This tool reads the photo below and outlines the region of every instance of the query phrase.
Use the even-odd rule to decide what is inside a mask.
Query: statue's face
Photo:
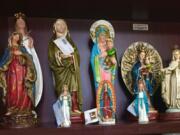
[[[55,25],[55,31],[59,33],[65,33],[67,30],[67,26],[65,22],[61,20],[60,20],[56,22]]]
[[[113,42],[112,41],[108,41],[107,43],[108,49],[112,49],[113,47]]]
[[[18,20],[17,18],[16,25],[17,30],[18,28],[23,29],[27,28],[26,27],[26,24],[24,20],[21,18],[19,18]]]
[[[12,40],[16,42],[17,42],[21,39],[20,38],[19,34],[16,34],[12,36]]]
[[[99,42],[104,43],[106,43],[106,35],[104,34],[100,34],[98,40],[99,38]]]
[[[64,90],[64,95],[67,95],[68,93],[67,89],[65,92]]]
[[[64,91],[68,91],[68,88],[65,84],[64,89]]]
[[[139,60],[142,61],[145,59],[145,52],[140,52],[139,56]]]
[[[139,85],[138,86],[140,91],[142,91],[144,88],[144,84],[143,83],[139,83]]]
[[[150,64],[150,58],[148,57],[146,57],[145,62],[146,64]]]
[[[175,51],[173,55],[174,55],[175,60],[180,59],[180,55],[179,51]]]
[[[63,92],[64,95],[67,95],[68,93],[68,86],[66,85],[64,85]]]
[[[104,86],[105,91],[107,91],[108,85],[107,87],[107,83],[105,83]]]

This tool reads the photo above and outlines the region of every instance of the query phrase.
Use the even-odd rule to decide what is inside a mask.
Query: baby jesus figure
[[[112,67],[117,64],[116,57],[116,49],[114,47],[113,40],[110,38],[108,38],[106,42],[107,48],[107,55],[105,59],[105,62],[106,66],[108,69]]]
[[[150,95],[151,97],[153,93],[153,89],[152,85],[153,81],[152,70],[153,66],[152,65],[152,59],[150,57],[146,57],[145,61],[145,65],[142,66],[140,70],[141,70],[141,76],[142,78],[145,82],[147,90],[148,98],[150,107],[151,105],[152,107],[151,103],[150,98]]]
[[[146,57],[145,62],[145,66],[144,64],[141,68],[141,74],[144,75],[149,75],[147,74],[152,73],[152,65],[151,58],[150,57]]]

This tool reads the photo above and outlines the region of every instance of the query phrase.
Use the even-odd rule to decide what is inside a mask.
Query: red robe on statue
[[[112,116],[112,112],[110,104],[111,100],[109,96],[107,91],[104,91],[103,95],[103,99],[104,105],[103,110],[104,118],[111,118]]]
[[[25,79],[27,71],[27,67],[26,66],[21,64],[19,58],[22,56],[13,56],[11,63],[10,62],[9,67],[8,69],[6,78],[7,84],[7,96],[6,94],[7,101],[7,105],[8,109],[12,109],[10,108],[17,109],[19,111],[27,111],[31,110],[32,104],[32,102],[29,96],[28,97],[28,92],[25,86]]]
[[[20,124],[23,120],[27,121],[26,117],[25,117],[21,119],[22,121],[16,120],[17,117],[21,117],[21,115],[26,116],[30,116],[30,119],[33,114],[32,112],[34,108],[34,86],[36,79],[36,72],[32,58],[28,53],[24,47],[20,45],[12,45],[14,46],[9,46],[5,51],[3,56],[0,61],[0,87],[2,87],[4,91],[3,90],[4,94],[3,100],[6,101],[7,113],[4,115],[12,117],[17,116],[13,121],[18,123]]]

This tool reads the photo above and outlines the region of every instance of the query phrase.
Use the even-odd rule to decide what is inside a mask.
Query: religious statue
[[[115,78],[117,64],[116,55],[116,50],[114,47],[113,39],[114,41],[115,33],[113,27],[108,21],[103,20],[99,20],[92,24],[91,28],[90,29],[90,35],[93,41],[93,46],[91,54],[91,59],[90,59],[94,77],[95,88],[96,92],[96,100],[98,101],[99,98],[103,100],[100,101],[104,101],[103,97],[107,99],[107,101],[103,103],[106,107],[104,105],[104,109],[108,111],[102,111],[105,112],[101,114],[103,106],[98,105],[102,103],[98,102],[97,102],[97,106],[100,106],[100,108],[97,108],[99,112],[100,124],[114,124],[115,122],[115,117],[112,117],[112,112],[113,112],[115,116],[115,108],[111,107],[110,106],[110,102],[114,102],[115,105],[115,101],[112,100],[112,95],[113,95],[115,100],[115,92],[116,91],[112,90],[109,96],[109,92],[103,90],[103,94],[98,92],[98,91],[102,86],[99,85],[107,81],[109,85],[110,82],[111,87],[113,87]],[[107,86],[106,84],[105,84],[105,88],[106,90]],[[108,105],[110,108],[106,109]],[[114,111],[109,111],[112,109]],[[109,115],[104,115],[107,114]]]
[[[111,68],[115,71],[113,68],[116,68],[115,64],[116,65],[117,64],[116,57],[116,49],[114,47],[113,40],[109,38],[108,40],[107,38],[107,55],[105,59],[105,63],[106,67],[110,69]]]
[[[152,64],[150,62],[149,57],[146,57],[146,54],[144,50],[141,50],[139,53],[138,60],[134,65],[132,68],[132,74],[133,82],[134,90],[135,94],[138,93],[138,82],[141,78],[142,79],[145,81],[145,84],[147,91],[149,103],[150,106],[152,106],[151,103],[150,95],[151,97],[153,93],[153,86],[155,82],[153,79],[155,79],[152,76],[152,72],[150,72],[152,67],[151,66]]]
[[[114,83],[115,76],[116,70],[117,62],[115,58],[115,54],[116,52],[114,47],[113,46],[113,40],[115,35],[114,30],[111,24],[108,22],[104,20],[99,20],[92,25],[90,31],[91,37],[94,43],[93,48],[91,54],[91,65],[93,70],[95,85],[95,87],[96,91],[98,87],[100,82],[105,80],[109,80],[113,85]],[[110,62],[110,66],[109,64]],[[113,58],[110,58],[111,57]]]
[[[13,32],[9,40],[11,44],[9,45],[0,61],[0,87],[3,88],[4,94],[4,99],[3,99],[6,105],[7,109],[7,111],[4,117],[5,121],[8,125],[6,126],[18,128],[25,127],[30,127],[36,124],[37,120],[36,118],[37,118],[35,111],[34,112],[36,98],[34,94],[36,90],[35,84],[37,77],[36,70],[33,62],[32,57],[21,43],[22,41],[22,35],[17,32]]]
[[[82,122],[82,93],[80,80],[80,58],[78,50],[76,46],[72,40],[70,36],[66,22],[62,19],[57,19],[54,24],[53,29],[54,27],[54,34],[51,39],[48,46],[48,53],[49,65],[53,73],[53,75],[55,83],[55,88],[58,99],[60,95],[61,94],[63,89],[63,85],[66,84],[68,87],[69,92],[71,96],[72,103],[71,112],[71,118],[73,123],[73,118],[75,118],[75,122]]]
[[[138,83],[138,92],[136,97],[135,98],[134,102],[135,112],[138,117],[138,122],[141,124],[148,123],[149,119],[148,120],[149,105],[147,95],[147,93],[144,80],[139,80]]]
[[[35,66],[37,73],[37,78],[35,84],[36,89],[35,94],[34,92],[36,98],[35,101],[35,105],[36,107],[39,103],[41,99],[43,90],[43,78],[41,66],[39,60],[39,59],[35,50],[34,46],[33,39],[30,35],[29,28],[28,29],[27,19],[25,15],[26,14],[24,14],[20,12],[21,13],[16,13],[15,16],[15,31],[19,33],[21,33],[22,37],[22,41],[21,43],[26,49],[28,53],[32,56],[33,62]],[[10,45],[11,45],[10,41],[9,44]]]
[[[167,108],[166,112],[180,112],[180,50],[178,49],[174,49],[172,53],[172,60],[168,67],[163,69],[162,70],[163,75],[162,88],[162,98],[163,98]]]
[[[102,81],[99,85],[99,87],[97,91],[97,95],[96,102],[98,111],[99,121],[100,124],[115,124],[115,120],[116,104],[116,98],[114,89],[112,83],[109,81]]]
[[[72,103],[71,98],[71,96],[68,90],[68,86],[67,85],[63,85],[63,88],[62,93],[57,101],[53,106],[53,107],[57,121],[57,125],[63,127],[70,127],[71,123],[70,119],[71,107]]]
[[[103,118],[105,119],[108,119],[112,117],[112,113],[111,106],[112,105],[111,94],[108,90],[108,87],[106,83],[104,83],[104,86],[101,99],[100,98],[102,107]]]
[[[145,89],[147,96],[148,103],[150,108],[149,114],[149,118],[150,120],[158,118],[157,117],[157,112],[154,108],[152,104],[152,97],[153,95],[160,85],[161,81],[161,77],[160,77],[162,66],[162,62],[161,58],[156,50],[149,44],[145,42],[135,42],[126,50],[123,56],[121,63],[121,72],[123,80],[128,89],[134,96],[135,99],[137,97],[139,92],[138,88],[138,84],[139,80],[143,80],[145,84]]]

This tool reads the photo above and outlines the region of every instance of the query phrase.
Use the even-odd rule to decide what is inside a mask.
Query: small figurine
[[[111,38],[109,38],[106,40],[107,44],[107,55],[105,59],[105,63],[108,68],[110,68],[114,66],[115,67],[117,63],[116,58],[116,49],[114,48],[113,41]]]
[[[103,119],[105,120],[111,118],[112,116],[111,103],[112,105],[111,95],[109,94],[112,94],[108,92],[108,87],[106,83],[104,83],[104,89],[102,95],[101,103],[103,104],[102,111],[103,109]]]
[[[63,88],[62,93],[58,99],[58,101],[53,105],[54,111],[56,118],[56,119],[58,126],[65,127],[70,127],[71,123],[70,119],[71,107],[72,104],[71,97],[70,93],[68,91],[68,87],[67,85],[63,85]]]
[[[138,83],[138,93],[135,98],[135,111],[137,116],[139,117],[138,122],[141,124],[148,123],[149,119],[148,120],[149,105],[147,95],[147,91],[145,87],[145,82],[143,80],[139,80]]]
[[[22,39],[22,35],[20,33],[14,32],[11,36],[10,40],[11,44],[6,50],[0,62],[0,87],[2,87],[4,91],[4,99],[5,103],[7,106],[7,111],[4,117],[5,119],[5,123],[10,127],[19,127],[17,128],[26,127],[30,127],[35,125],[37,121],[36,116],[37,118],[37,116],[34,110],[35,106],[35,98],[34,94],[33,94],[36,90],[34,86],[36,81],[36,71],[32,58],[26,50],[21,44]]]
[[[100,125],[101,124],[108,125],[115,124],[115,120],[116,104],[116,99],[114,89],[111,83],[112,82],[106,81],[102,81],[104,82],[101,82],[97,91],[97,108],[99,120]]]

